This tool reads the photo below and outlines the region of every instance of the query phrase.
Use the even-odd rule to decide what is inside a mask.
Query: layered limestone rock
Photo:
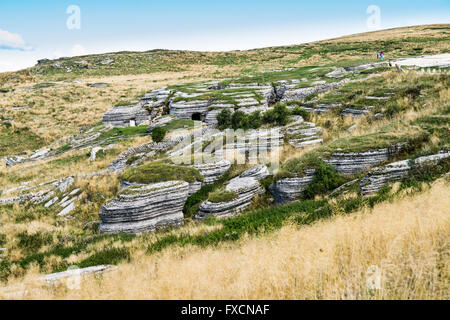
[[[347,108],[341,112],[341,115],[344,116],[361,117],[366,115],[370,113],[369,112],[368,110],[354,109],[351,108]]]
[[[199,100],[193,101],[186,101],[170,102],[170,114],[178,118],[183,119],[200,120],[204,121],[210,105],[209,101]]]
[[[4,191],[2,192],[2,196],[7,194],[10,192],[19,191],[20,195],[12,197],[6,198],[0,198],[0,205],[6,205],[16,203],[24,203],[28,201],[34,204],[40,204],[45,202],[52,198],[57,191],[63,193],[67,191],[73,184],[75,180],[73,176],[69,176],[60,180],[55,180],[44,182],[34,186],[23,186]]]
[[[216,149],[213,154],[218,157],[230,159],[234,157],[245,157],[250,163],[257,163],[259,157],[270,152],[280,150],[284,143],[284,133],[281,132],[280,128],[270,128],[272,129],[248,130],[241,135],[236,137],[236,139],[233,138],[232,141],[225,141],[225,144]]]
[[[373,167],[381,163],[389,160],[393,156],[399,152],[404,144],[400,143],[396,144],[389,148],[385,148],[376,150],[372,150],[364,152],[344,153],[336,153],[332,154],[331,158],[325,161],[332,165],[334,165],[339,173],[349,175],[357,174]]]
[[[166,150],[173,146],[177,142],[171,141],[165,141],[167,142],[155,143],[151,143],[138,146],[130,149],[120,154],[108,167],[108,171],[113,172],[118,174],[123,172],[127,166],[131,165],[135,166],[140,164],[160,151]]]
[[[189,186],[188,182],[178,181],[171,181],[161,183],[146,185],[136,185],[126,188],[119,194],[117,198],[106,204],[102,207],[99,213],[101,223],[98,230],[103,233],[139,233],[152,232],[159,228],[170,226],[178,226],[183,224],[184,218],[182,210],[188,196]]]
[[[103,118],[103,124],[110,125],[114,127],[120,127],[137,126],[142,125],[148,123],[150,119],[150,115],[149,111],[142,106],[142,104],[136,104],[138,105],[126,106],[117,106],[112,109],[106,113]]]
[[[225,218],[233,216],[245,210],[250,206],[255,195],[264,192],[257,179],[252,177],[238,177],[233,179],[232,179],[226,187],[226,191],[233,191],[238,195],[237,198],[229,202],[215,203],[209,201],[203,202],[200,206],[198,214],[196,215],[196,219],[203,219],[208,216],[212,216],[221,218]]]
[[[231,162],[228,160],[220,160],[216,161],[212,161],[204,163],[198,164],[194,164],[192,167],[198,170],[204,178],[203,185],[213,184],[214,182],[218,180],[229,170],[231,166]]]
[[[309,185],[313,181],[315,170],[305,170],[305,176],[301,177],[287,178],[279,180],[275,182],[269,186],[269,190],[274,197],[277,204],[283,204],[295,201],[299,198],[302,193]]]
[[[268,169],[266,165],[257,165],[247,170],[240,175],[241,178],[254,178],[258,180],[263,179],[269,176],[270,174]]]
[[[300,122],[290,126],[285,129],[285,133],[289,139],[289,144],[296,148],[302,148],[323,143],[322,132],[322,127],[317,127],[314,123],[308,122]]]
[[[279,101],[283,102],[303,100],[307,98],[309,96],[316,93],[326,92],[327,91],[337,89],[349,81],[347,80],[341,80],[343,81],[326,84],[324,84],[312,87],[296,89],[292,90],[287,90],[284,95],[284,97]]]
[[[444,152],[434,155],[421,157],[411,161],[407,160],[395,162],[382,167],[375,168],[369,172],[369,174],[361,180],[360,189],[362,195],[367,196],[375,194],[390,182],[401,181],[407,177],[412,165],[420,166],[427,163],[432,163],[450,157],[450,152]]]

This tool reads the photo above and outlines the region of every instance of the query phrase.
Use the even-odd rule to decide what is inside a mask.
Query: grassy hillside
[[[101,121],[102,115],[120,101],[132,100],[147,91],[169,85],[176,85],[204,80],[251,76],[250,81],[256,76],[264,78],[262,71],[292,68],[322,66],[346,66],[376,61],[375,52],[379,49],[386,53],[386,59],[449,52],[450,48],[449,41],[450,25],[429,25],[380,31],[307,44],[259,49],[244,51],[220,52],[202,52],[155,50],[147,52],[125,52],[52,60],[18,72],[0,74],[0,121],[10,121],[17,130],[2,130],[0,136],[0,156],[12,153],[30,151],[51,143],[70,134],[76,133],[80,127],[92,125]],[[21,139],[21,135],[30,141],[25,144],[8,146],[8,141]],[[107,87],[96,88],[88,86],[97,83],[107,83]],[[298,71],[285,71],[295,76]]]

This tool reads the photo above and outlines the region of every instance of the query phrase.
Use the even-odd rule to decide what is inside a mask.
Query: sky
[[[144,0],[66,0],[0,0],[0,72],[17,70],[35,65],[38,59],[123,51],[142,51],[154,49],[176,49],[210,51],[240,50],[272,46],[297,44],[380,29],[423,24],[450,23],[450,0],[399,0],[393,1],[359,0],[355,1],[317,0],[308,1],[294,0],[226,0],[222,1],[204,0],[191,1],[169,0],[162,1]]]

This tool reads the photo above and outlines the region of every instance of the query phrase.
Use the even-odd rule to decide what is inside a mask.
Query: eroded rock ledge
[[[335,166],[337,171],[342,174],[351,175],[360,173],[390,159],[393,156],[399,152],[404,144],[405,143],[400,143],[392,146],[388,148],[384,148],[376,150],[371,150],[364,152],[340,153],[334,153],[329,160],[326,160],[328,163]]]
[[[203,219],[208,216],[212,216],[221,218],[225,218],[234,216],[248,208],[250,206],[255,195],[264,192],[258,180],[267,177],[269,173],[266,166],[260,165],[262,166],[256,166],[248,170],[236,178],[232,179],[226,187],[225,191],[234,191],[239,196],[235,199],[227,202],[215,203],[208,201],[203,202],[200,207],[195,219]]]
[[[273,183],[273,184],[269,186],[269,190],[274,197],[277,204],[283,204],[291,202],[296,201],[302,193],[309,185],[313,181],[315,170],[305,170],[305,176],[301,177],[288,178],[282,179]]]
[[[401,181],[407,177],[413,165],[420,166],[426,163],[432,163],[450,157],[450,152],[443,152],[435,155],[421,157],[414,160],[405,160],[392,163],[382,167],[375,168],[365,177],[361,180],[360,189],[362,195],[367,196],[375,194],[390,182],[394,182]]]
[[[178,226],[183,224],[184,218],[182,210],[188,196],[189,188],[189,183],[182,181],[171,181],[147,185],[133,185],[125,189],[119,194],[117,198],[106,204],[102,207],[99,213],[101,223],[98,230],[103,233],[141,233],[152,232],[159,228],[170,226]]]

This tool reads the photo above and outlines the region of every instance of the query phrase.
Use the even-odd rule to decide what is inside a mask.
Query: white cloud
[[[71,56],[81,56],[86,54],[86,50],[82,45],[78,44],[76,44],[71,48],[70,53]]]
[[[0,29],[0,49],[25,51],[32,50],[32,47],[26,44],[21,35],[19,34],[12,33],[5,30]]]

